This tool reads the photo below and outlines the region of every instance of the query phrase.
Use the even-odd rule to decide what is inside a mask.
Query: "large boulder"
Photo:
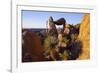
[[[27,30],[23,31],[22,35],[23,33],[22,38],[23,42],[22,45],[22,62],[28,62],[41,61],[45,61],[46,60],[44,54],[43,56],[44,49],[43,44],[42,46],[41,40],[38,34],[39,33],[34,33],[30,31]]]

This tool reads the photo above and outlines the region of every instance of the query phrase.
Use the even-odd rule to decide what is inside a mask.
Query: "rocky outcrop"
[[[43,52],[44,50],[39,36],[38,33],[34,33],[30,31],[26,30],[24,32],[23,30],[22,41],[23,39],[22,50],[22,62],[28,62],[41,61],[45,61],[46,59],[43,54]]]
[[[82,49],[82,53],[79,57],[78,59],[82,60],[85,59],[89,59],[90,57],[90,14],[89,13],[85,13],[82,21],[80,25],[80,27],[78,39],[82,42],[83,46]]]
[[[66,22],[67,21],[63,18],[59,18],[59,19],[55,21],[54,22],[53,17],[50,16],[48,20],[48,24],[46,24],[50,27],[48,28],[49,34],[53,35],[57,35],[57,30],[56,25],[63,25],[63,30],[64,30]]]
[[[39,29],[37,29],[39,31],[35,31],[36,29],[34,29],[34,32],[32,29],[28,29],[24,30],[23,28],[22,33],[22,62],[31,62],[46,61],[63,60],[77,60],[75,59],[82,60],[89,59],[90,57],[90,14],[86,13],[85,13],[83,17],[83,19],[81,23],[76,25],[66,24],[66,20],[63,18],[57,19],[59,20],[54,21],[52,17],[49,17],[47,24],[48,24],[47,29],[41,30]],[[65,30],[59,29],[58,28],[57,30],[56,25],[61,25],[65,26],[62,28]],[[47,30],[47,33],[46,31]]]

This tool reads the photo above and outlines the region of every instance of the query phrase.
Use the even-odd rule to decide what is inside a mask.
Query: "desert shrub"
[[[49,35],[45,38],[44,43],[44,51],[47,53],[49,53],[51,50],[56,48],[57,42],[57,38],[55,36],[51,36]]]
[[[68,58],[68,53],[65,49],[63,53],[60,53],[61,60],[67,60]]]
[[[48,37],[45,38],[44,43],[44,48],[46,49],[50,48],[51,43],[51,39],[49,35]]]
[[[77,40],[78,36],[78,34],[71,34],[71,39],[72,41]]]
[[[79,40],[74,40],[76,41],[72,41],[68,48],[69,58],[67,59],[72,60],[73,60],[77,59],[82,52],[82,48],[83,46],[81,41]]]
[[[74,27],[77,29],[81,28],[80,27],[80,22],[78,25],[77,23]]]

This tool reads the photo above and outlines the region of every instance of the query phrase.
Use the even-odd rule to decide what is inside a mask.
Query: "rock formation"
[[[88,13],[84,14],[84,16],[80,26],[79,34],[78,38],[81,42],[82,41],[83,46],[82,51],[82,53],[79,57],[79,59],[82,59],[80,60],[85,59],[89,59],[90,57],[90,15],[91,14]]]
[[[23,43],[22,46],[22,62],[31,62],[34,61],[32,62],[37,61],[45,61],[46,60],[43,54],[43,50],[44,52],[43,48],[40,38],[38,34],[39,33],[34,33],[30,31],[26,30],[22,32],[24,33],[25,32],[24,36],[23,34],[22,36]]]
[[[66,20],[63,18],[61,18],[59,19],[55,21],[54,20],[54,24],[59,25],[63,25],[63,30],[65,28]]]
[[[50,16],[48,20],[48,24],[49,28],[48,28],[50,35],[52,33],[53,34],[57,34],[56,24],[57,25],[63,25],[63,31],[64,29],[66,24],[66,20],[63,18],[59,18],[58,20],[54,21],[52,17]]]
[[[44,29],[37,31],[39,32],[33,31],[30,29],[23,29],[22,32],[22,62],[26,62],[45,61],[64,60],[75,60],[77,59],[82,60],[89,59],[90,57],[90,14],[86,13],[85,13],[83,17],[83,19],[81,23],[77,25],[66,24],[66,20],[63,18],[57,19],[59,20],[54,21],[52,17],[50,16],[47,22],[47,28],[46,30]],[[56,27],[56,25],[63,25],[63,29],[65,30],[59,29],[59,31]],[[46,31],[47,29],[47,33]]]

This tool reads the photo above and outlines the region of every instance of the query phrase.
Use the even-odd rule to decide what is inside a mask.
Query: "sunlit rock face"
[[[78,59],[89,59],[90,57],[90,15],[91,14],[87,13],[85,14],[84,15],[84,16],[80,26],[79,35],[78,37],[80,41],[82,41],[83,46],[82,50],[82,54],[80,55]]]

